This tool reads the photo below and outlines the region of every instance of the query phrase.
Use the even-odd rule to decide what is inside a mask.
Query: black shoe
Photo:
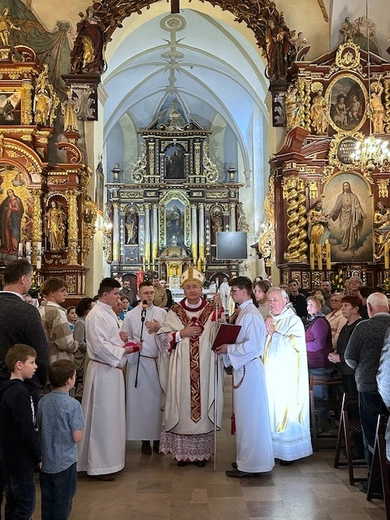
[[[373,489],[371,494],[372,498],[380,499],[383,500],[383,492],[381,488],[380,488],[378,484],[374,483]],[[369,481],[365,480],[364,481],[358,482],[357,486],[360,491],[366,494],[367,494],[368,486],[368,482]]]
[[[153,443],[153,450],[155,453],[159,453],[160,443],[160,441],[159,440],[155,440]]]
[[[204,460],[196,460],[198,461],[194,461],[193,464],[199,467],[205,467],[206,463],[206,461]]]
[[[279,462],[280,466],[288,466],[292,465],[295,461],[294,460],[292,461],[288,461],[280,460]]]
[[[261,476],[261,473],[252,473],[244,472],[240,470],[236,469],[232,469],[234,470],[229,470],[225,471],[225,473],[228,477],[235,478],[252,478]]]
[[[185,467],[188,463],[185,461],[178,461],[178,464],[177,462],[178,467]]]
[[[237,467],[237,463],[236,462],[232,462],[231,465],[233,469],[239,469]]]
[[[151,455],[152,452],[150,442],[148,441],[142,441],[142,445],[141,450],[142,453],[147,455]]]

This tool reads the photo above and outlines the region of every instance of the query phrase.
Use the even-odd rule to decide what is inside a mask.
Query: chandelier
[[[371,86],[371,67],[369,21],[369,17],[368,0],[366,0],[367,41],[367,66],[368,88],[368,106],[367,111],[369,119],[369,135],[356,143],[355,151],[351,155],[352,161],[364,171],[371,172],[376,168],[382,169],[390,164],[390,151],[388,141],[382,140],[377,138],[373,135],[372,128],[373,118],[375,118],[375,111],[378,107],[374,105],[374,100],[381,105],[383,110],[383,106],[381,101],[382,89],[379,81],[375,81]],[[383,132],[383,118],[380,129],[376,128],[378,125],[374,120],[374,131],[379,133]]]
[[[390,151],[388,142],[377,138],[370,131],[370,135],[364,138],[362,142],[357,141],[355,151],[351,155],[353,162],[359,165],[360,169],[371,172],[377,167],[381,168],[389,165],[390,161]]]

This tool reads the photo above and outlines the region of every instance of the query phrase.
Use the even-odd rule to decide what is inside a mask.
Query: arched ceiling
[[[130,19],[124,20],[122,30],[116,32],[110,45],[111,52],[107,56],[108,68],[102,79],[107,95],[104,111],[104,131],[106,140],[119,121],[130,120],[137,130],[147,127],[156,115],[167,93],[175,90],[186,111],[204,127],[210,128],[210,122],[224,121],[234,134],[241,147],[242,154],[248,168],[253,136],[253,114],[263,114],[266,120],[268,116],[264,101],[267,94],[268,82],[264,75],[265,63],[253,41],[234,28],[234,19],[220,20],[201,11],[186,8],[181,10],[180,15],[170,15],[167,4],[163,10],[159,5],[152,5],[146,16],[138,17],[144,23],[136,24]]]

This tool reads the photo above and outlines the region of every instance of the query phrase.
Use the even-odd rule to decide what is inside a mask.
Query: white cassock
[[[279,315],[273,316],[275,331],[272,336],[267,336],[263,360],[265,368],[273,445],[275,457],[285,461],[293,461],[311,455],[312,451],[310,428],[308,368],[304,327],[301,320],[290,307],[286,307]]]
[[[214,418],[216,405],[217,429],[220,429],[223,404],[223,361],[218,359],[211,349],[211,345],[216,329],[215,321],[216,309],[214,305],[201,299],[198,306],[187,306],[185,299],[173,306],[168,313],[166,321],[157,334],[157,341],[161,344],[162,356],[160,379],[165,396],[164,419],[164,428],[160,442],[160,452],[171,453],[176,460],[181,461],[209,460],[214,452]],[[204,328],[202,334],[196,338],[183,338],[178,341],[176,332],[181,330],[193,319]],[[214,388],[214,376],[217,380]],[[215,377],[217,370],[219,377]]]
[[[233,366],[234,402],[234,407],[236,427],[236,456],[237,468],[242,471],[250,473],[269,472],[274,466],[274,456],[272,446],[264,367],[261,358],[263,354],[266,333],[264,321],[260,313],[250,299],[240,305],[240,312],[235,323],[242,326],[236,343],[228,345],[228,353],[224,355],[225,366]]]
[[[229,308],[230,288],[228,282],[222,282],[220,286],[219,285],[218,293],[220,294],[222,301],[222,305],[225,309],[225,313],[227,313]]]
[[[123,372],[121,368],[126,364],[126,356],[123,349],[124,343],[120,338],[117,317],[111,306],[98,301],[86,318],[86,330],[87,352],[90,359],[86,370],[82,406],[86,425],[83,437],[79,444],[79,450],[78,471],[86,471],[90,475],[98,475],[115,473],[123,469],[125,462],[126,430],[125,415],[125,390]]]
[[[126,427],[128,440],[156,440],[160,438],[162,423],[162,399],[163,395],[158,373],[160,356],[154,333],[149,334],[145,322],[156,320],[162,325],[165,320],[167,313],[164,309],[153,305],[148,307],[142,332],[143,340],[143,347],[141,352],[128,355],[126,382]],[[138,306],[127,312],[121,329],[127,332],[131,340],[140,342],[142,321],[141,322],[142,305]],[[135,387],[138,359],[139,363],[137,383],[137,387]]]

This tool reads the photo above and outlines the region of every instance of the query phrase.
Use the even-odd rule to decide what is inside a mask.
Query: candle
[[[323,265],[322,262],[322,248],[320,244],[318,247],[318,269],[321,270],[322,270]]]
[[[18,246],[18,258],[21,258],[23,255],[23,243],[19,243]]]
[[[42,244],[43,243],[39,242],[37,244],[37,254],[40,255],[42,250]]]
[[[327,270],[331,270],[331,246],[328,240],[325,241],[326,253],[326,268]]]
[[[314,255],[314,244],[310,244],[309,250],[310,256],[310,269],[313,270],[314,270],[314,260],[315,262]]]
[[[389,245],[386,241],[384,248],[384,266],[387,271],[389,268]]]
[[[27,256],[31,256],[31,241],[27,241],[26,244],[26,254]]]
[[[41,261],[41,257],[39,254],[37,257],[37,270],[40,270],[42,266]]]

